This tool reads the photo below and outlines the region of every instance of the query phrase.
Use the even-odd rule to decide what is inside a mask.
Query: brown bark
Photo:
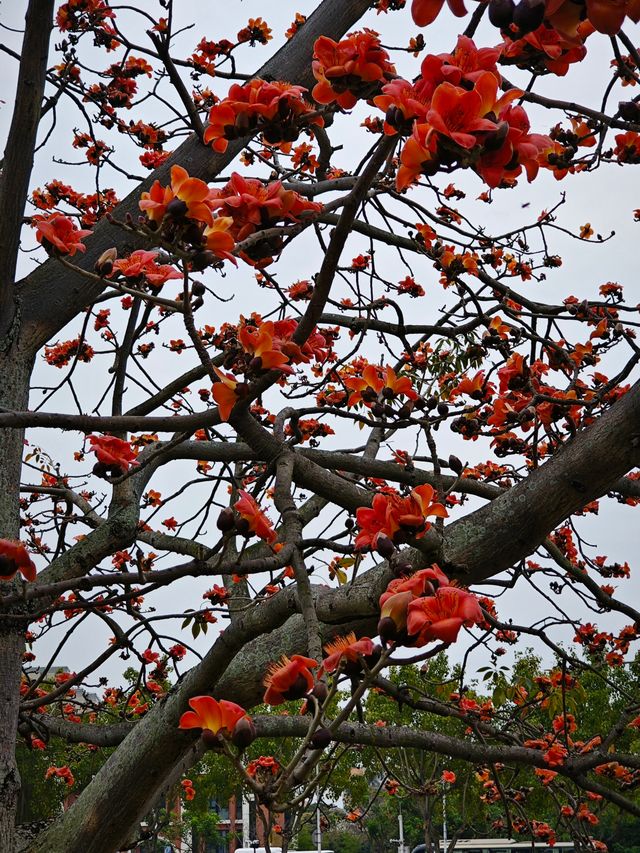
[[[14,302],[14,282],[23,215],[28,192],[45,85],[50,34],[52,29],[54,0],[30,0],[26,15],[25,28],[13,114],[6,145],[0,179],[0,351],[3,347],[2,338],[8,335],[14,324],[16,309]]]

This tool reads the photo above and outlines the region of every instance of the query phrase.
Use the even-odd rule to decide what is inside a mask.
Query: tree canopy
[[[640,357],[632,243],[640,216],[630,177],[640,160],[638,0],[458,0],[324,0],[303,5],[247,3],[224,14],[163,0],[121,5],[105,0],[24,0],[24,29],[6,25],[0,48],[15,81],[0,182],[0,850],[109,853],[135,845],[144,816],[177,791],[204,827],[207,784],[232,780],[255,795],[265,833],[279,832],[285,849],[324,793],[344,800],[347,821],[370,829],[389,823],[377,794],[405,799],[427,842],[437,846],[448,792],[453,841],[471,827],[602,852],[602,830],[621,813],[638,818],[640,699],[635,643],[640,635],[629,519],[640,500]],[[51,821],[16,834],[16,823],[39,812],[20,804],[20,763]]]

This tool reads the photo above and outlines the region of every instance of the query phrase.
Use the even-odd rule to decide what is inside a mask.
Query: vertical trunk
[[[15,748],[20,694],[19,690],[26,624],[0,618],[0,850],[9,852],[14,849],[15,819],[20,780],[15,759]],[[19,487],[24,433],[22,429],[4,430],[0,444],[0,538],[18,539],[20,530],[19,507]],[[31,363],[25,363],[11,348],[1,360],[3,381],[0,386],[0,405],[10,409],[24,410],[27,406]],[[10,588],[10,584],[0,583],[0,594]],[[16,608],[12,615],[20,613]]]

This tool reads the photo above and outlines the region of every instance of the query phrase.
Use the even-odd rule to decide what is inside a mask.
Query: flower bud
[[[513,21],[515,6],[514,0],[490,0],[488,8],[488,16],[492,25],[506,31]]]
[[[449,467],[453,470],[456,475],[460,476],[464,468],[463,464],[459,458],[453,454],[451,454],[448,461]]]
[[[113,264],[118,256],[117,248],[113,247],[104,251],[97,260],[94,266],[96,273],[101,276],[108,276],[113,270]]]
[[[201,736],[202,742],[207,749],[214,750],[218,750],[222,749],[222,742],[218,734],[209,729],[203,729]]]
[[[385,559],[389,559],[394,553],[396,549],[391,539],[386,534],[378,534],[376,538],[376,550],[379,555]]]
[[[166,214],[171,218],[177,221],[184,219],[188,210],[187,204],[182,200],[176,197],[167,205]]]
[[[315,749],[324,749],[332,742],[332,736],[330,730],[325,727],[321,727],[314,733],[310,740],[310,745]]]
[[[240,719],[234,727],[231,739],[234,745],[241,750],[247,748],[255,739],[257,735],[255,725],[249,716],[245,716]]]
[[[522,0],[515,8],[513,15],[513,22],[519,29],[522,34],[524,34],[535,31],[543,22],[545,14],[545,0]]]
[[[235,517],[232,509],[228,507],[220,512],[216,523],[218,529],[222,532],[229,532],[235,527]]]

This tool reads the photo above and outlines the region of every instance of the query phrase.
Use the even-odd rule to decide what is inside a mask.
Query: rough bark
[[[0,851],[10,851],[13,847],[15,812],[20,784],[20,779],[15,760],[15,748],[20,696],[19,689],[21,675],[22,655],[25,649],[24,632],[26,624],[0,621]],[[0,444],[0,538],[18,539],[20,529],[19,508],[19,483],[24,434],[22,429],[4,430]],[[22,361],[12,348],[7,354],[8,362],[3,369],[3,381],[0,385],[0,405],[11,407],[26,406],[28,402],[28,386],[31,364]],[[12,584],[0,582],[0,592],[15,591],[22,581],[16,581]]]
[[[13,287],[22,222],[33,163],[34,153],[45,85],[50,34],[52,29],[54,0],[30,0],[26,15],[25,28],[13,114],[6,145],[0,178],[0,292],[0,339],[9,332],[15,320],[14,291]]]

